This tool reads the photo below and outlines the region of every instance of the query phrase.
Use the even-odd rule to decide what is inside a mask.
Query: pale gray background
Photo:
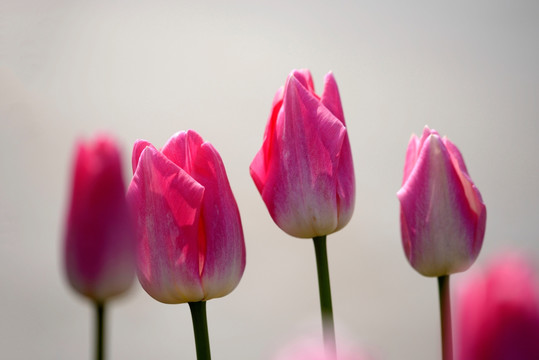
[[[214,359],[269,359],[280,346],[307,332],[319,333],[319,314],[314,256],[311,241],[291,238],[274,225],[249,176],[248,167],[261,142],[273,95],[293,68],[310,67],[319,91],[326,71],[333,70],[340,88],[356,167],[357,198],[355,214],[347,228],[329,237],[329,257],[338,338],[347,337],[383,359],[436,359],[439,355],[439,325],[436,280],[418,275],[406,262],[401,246],[396,192],[400,187],[405,150],[410,136],[427,124],[451,138],[460,149],[488,207],[487,233],[477,267],[502,248],[515,247],[538,257],[539,205],[538,121],[539,111],[539,3],[516,1],[441,2],[423,1],[348,1],[318,2],[308,1],[136,2],[0,1],[0,347],[3,359],[90,359],[92,308],[67,286],[62,273],[61,242],[73,146],[77,136],[90,136],[100,130],[114,133],[123,146],[127,183],[132,142],[143,137],[159,147],[177,130],[194,128],[221,152],[242,215],[248,256],[247,267],[239,287],[229,296],[208,302],[209,326]],[[188,305],[163,305],[150,298],[137,283],[130,294],[109,307],[109,359],[194,359],[194,344]]]

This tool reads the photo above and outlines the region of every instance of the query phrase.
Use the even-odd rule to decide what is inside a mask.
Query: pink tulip
[[[73,184],[65,236],[65,268],[69,282],[76,291],[94,300],[101,302],[125,291],[131,286],[135,271],[133,250],[135,237],[125,198],[125,188],[122,175],[121,162],[118,147],[113,140],[105,136],[98,136],[92,141],[78,143],[74,165]]]
[[[138,234],[137,257],[138,277],[144,289],[156,300],[166,303],[196,302],[224,296],[231,292],[239,282],[245,268],[245,246],[239,211],[230,187],[221,157],[212,145],[204,141],[196,132],[191,130],[174,134],[160,151],[146,141],[138,140],[133,146],[133,178],[128,190],[128,199],[137,218]]]
[[[463,287],[457,304],[458,318],[457,337],[459,341],[460,360],[532,360],[539,359],[539,279],[530,263],[523,257],[515,254],[511,254],[500,257],[491,263],[484,272],[467,279],[467,283]]]
[[[407,149],[402,188],[397,193],[401,206],[401,221],[402,241],[406,255],[411,265],[422,275],[435,277],[463,271],[469,268],[477,257],[481,248],[485,231],[486,217],[486,209],[479,192],[469,176],[463,159],[457,147],[446,138],[441,138],[436,131],[426,127],[420,140],[413,134]]]
[[[295,70],[288,76],[285,86],[277,91],[273,101],[273,108],[266,127],[263,144],[250,166],[250,173],[274,221],[279,227],[290,235],[302,238],[309,238],[326,235],[338,231],[348,223],[353,213],[355,197],[355,180],[350,146],[338,89],[332,73],[326,74],[324,89],[321,98],[315,93],[311,73],[307,70]]]

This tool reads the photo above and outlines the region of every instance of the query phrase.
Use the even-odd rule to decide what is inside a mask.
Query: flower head
[[[483,271],[469,276],[461,289],[457,304],[457,337],[459,345],[460,360],[510,360],[514,359],[525,360],[539,359],[539,277],[528,259],[516,253],[508,253],[493,260]]]
[[[295,70],[288,77],[284,88],[279,89],[274,97],[272,110],[265,131],[263,144],[250,166],[250,173],[275,223],[283,230],[293,236],[304,238],[327,235],[343,228],[349,221],[353,212],[355,196],[355,180],[350,146],[338,89],[332,73],[326,75],[323,93],[319,97],[315,92],[310,72],[306,70]]]
[[[193,130],[174,134],[160,151],[144,140],[136,141],[133,151],[133,167],[134,175],[127,194],[129,202],[136,216],[138,233],[137,252],[138,277],[144,289],[156,300],[166,303],[195,302],[223,296],[231,292],[240,281],[245,265],[245,245],[239,211],[230,187],[222,160],[216,149]]]
[[[107,136],[101,135],[90,141],[78,143],[75,157],[71,198],[66,222],[65,241],[65,267],[68,281],[76,291],[96,301],[103,301],[126,290],[131,286],[135,271],[133,251],[134,243],[134,229],[127,206],[119,150],[114,140]]]
[[[479,192],[468,173],[461,154],[455,145],[447,138],[441,138],[436,131],[425,127],[422,137],[412,136],[407,149],[402,188],[397,193],[401,206],[401,226],[403,247],[410,264],[420,273],[426,276],[439,276],[464,271],[474,262],[480,251],[485,231],[486,219],[486,209]]]

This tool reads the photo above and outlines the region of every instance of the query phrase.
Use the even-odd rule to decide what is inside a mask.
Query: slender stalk
[[[95,324],[95,360],[104,360],[104,355],[105,349],[104,351],[105,344],[104,346],[105,332],[105,302],[96,301],[95,304],[96,313]]]
[[[313,239],[315,250],[319,288],[320,301],[324,339],[326,350],[330,355],[335,356],[336,354],[335,335],[333,315],[331,294],[329,272],[326,244],[326,236],[321,236],[319,237],[314,237]]]
[[[445,275],[438,277],[438,282],[440,306],[441,325],[442,345],[442,360],[453,360],[452,332],[451,316],[450,293],[450,282],[449,275]]]
[[[207,323],[206,308],[206,301],[201,301],[199,302],[189,302],[189,306],[191,311],[196,347],[197,360],[211,360],[209,339]]]

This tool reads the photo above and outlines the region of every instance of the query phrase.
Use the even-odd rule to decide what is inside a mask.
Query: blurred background
[[[274,94],[293,68],[310,68],[318,91],[322,88],[323,76],[332,69],[339,85],[355,163],[357,190],[355,215],[347,227],[327,238],[337,338],[348,339],[382,359],[435,359],[440,353],[439,314],[436,279],[419,276],[408,264],[401,247],[397,191],[400,187],[406,147],[412,133],[420,134],[426,124],[447,136],[462,150],[469,171],[487,204],[487,229],[482,251],[474,267],[480,267],[493,253],[517,248],[539,259],[539,140],[539,3],[532,1],[456,1],[447,3],[424,1],[264,1],[94,1],[0,1],[0,348],[4,359],[89,359],[92,347],[92,306],[68,287],[63,272],[61,247],[75,140],[106,130],[122,143],[126,184],[131,179],[130,156],[132,143],[141,137],[160,147],[176,131],[193,128],[220,151],[242,215],[247,249],[247,268],[238,288],[227,297],[207,302],[210,337],[214,359],[269,359],[278,349],[304,334],[321,334],[313,242],[289,237],[273,223],[250,177],[248,167],[260,145]],[[188,305],[165,305],[152,300],[137,283],[128,295],[110,304],[108,315],[108,353],[110,359],[194,359],[196,354]]]

